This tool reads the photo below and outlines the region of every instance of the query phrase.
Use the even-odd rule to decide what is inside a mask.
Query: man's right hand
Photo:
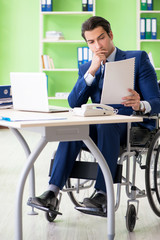
[[[101,64],[102,61],[104,65],[106,61],[106,56],[108,52],[109,51],[107,51],[103,49],[100,49],[95,51],[93,56],[91,65],[89,69],[88,70],[89,73],[93,76],[95,76],[96,71],[98,70]]]

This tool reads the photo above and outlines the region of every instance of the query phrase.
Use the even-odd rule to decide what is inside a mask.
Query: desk
[[[115,203],[114,196],[113,183],[109,168],[103,156],[97,147],[89,136],[89,125],[94,124],[99,124],[133,122],[139,122],[144,120],[139,117],[126,116],[118,115],[109,116],[87,117],[83,117],[73,116],[71,112],[63,113],[42,113],[20,112],[13,110],[6,109],[8,110],[0,110],[0,116],[5,116],[10,117],[14,115],[17,119],[21,117],[28,120],[24,121],[17,121],[13,122],[5,121],[0,121],[0,125],[6,127],[10,128],[14,133],[22,145],[26,153],[27,157],[27,161],[22,171],[17,188],[16,198],[15,217],[15,240],[23,240],[22,217],[22,203],[24,186],[29,173],[31,173],[30,181],[31,189],[30,196],[33,197],[35,196],[34,183],[34,163],[48,142],[57,141],[65,141],[82,140],[95,157],[97,160],[104,175],[107,192],[107,215],[108,219],[107,223],[108,237],[109,240],[113,240],[115,235]],[[25,129],[31,131],[38,132],[41,136],[39,141],[31,153],[25,140],[19,131],[19,129]],[[32,120],[29,121],[30,116]],[[40,119],[42,120],[35,120]]]

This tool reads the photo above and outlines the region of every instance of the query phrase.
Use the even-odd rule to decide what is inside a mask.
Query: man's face
[[[103,29],[104,28],[100,26],[90,31],[85,31],[84,36],[85,34],[86,41],[90,50],[94,53],[98,50],[104,50],[108,51],[106,55],[106,58],[113,52],[114,48],[115,48],[112,40],[113,40],[113,34],[111,30],[109,36],[108,36],[107,32]]]

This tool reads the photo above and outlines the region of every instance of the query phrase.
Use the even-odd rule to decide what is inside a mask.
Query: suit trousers
[[[114,181],[116,173],[117,165],[117,161],[119,154],[120,150],[120,146],[126,143],[127,135],[127,123],[121,123],[119,124],[104,124],[90,125],[90,136],[95,143],[96,144],[106,160],[109,167]],[[62,189],[66,181],[69,177],[78,154],[83,145],[83,141],[72,141],[68,142],[60,142],[55,156],[54,162],[50,179],[49,184],[53,184],[57,186]],[[101,170],[99,167],[98,171],[95,187],[98,190],[106,191],[104,178]]]

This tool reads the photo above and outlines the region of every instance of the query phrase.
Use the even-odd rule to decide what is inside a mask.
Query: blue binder
[[[41,0],[41,11],[46,11],[46,0]]]
[[[4,85],[0,86],[0,108],[4,106],[12,105],[12,98],[11,89],[11,85]]]
[[[151,21],[151,38],[153,39],[157,39],[157,19],[156,18],[152,18]]]
[[[46,11],[52,11],[53,0],[46,0]]]
[[[82,66],[83,60],[83,58],[82,47],[78,47],[77,49],[78,61],[78,68],[79,68],[81,64]]]
[[[153,10],[153,0],[147,0],[147,10]]]
[[[146,38],[146,34],[145,27],[146,26],[145,22],[145,18],[141,18],[140,21],[140,39],[145,39]]]
[[[88,0],[88,11],[93,11],[93,0]]]
[[[83,64],[88,62],[89,56],[89,49],[90,48],[86,47],[81,48],[83,49],[83,62],[82,60]]]
[[[11,92],[11,86],[9,85],[1,85],[0,88],[0,99],[4,98],[8,98],[12,97]]]

